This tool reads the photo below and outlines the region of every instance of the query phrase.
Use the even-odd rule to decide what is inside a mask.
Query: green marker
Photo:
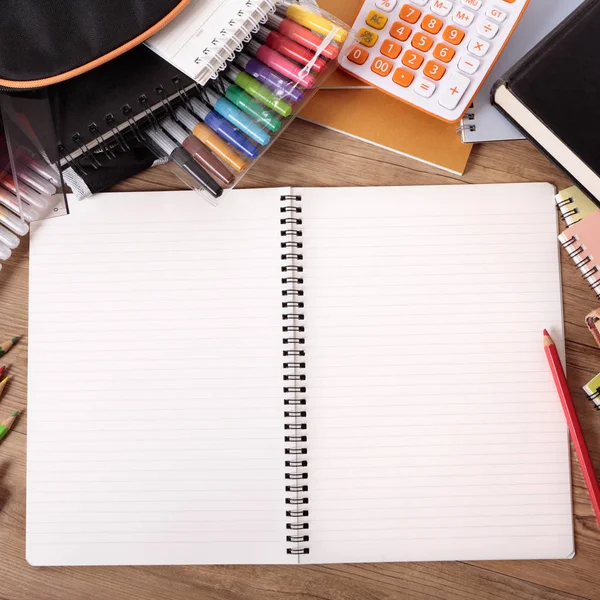
[[[0,442],[8,434],[20,412],[21,411],[15,411],[11,416],[0,425]]]
[[[234,83],[244,90],[248,94],[276,112],[284,117],[288,117],[292,112],[292,106],[275,95],[269,88],[262,84],[256,79],[247,73],[242,71],[234,66],[230,66],[228,73]]]
[[[254,118],[256,122],[265,126],[273,132],[277,132],[281,127],[281,121],[272,113],[264,107],[261,103],[254,99],[237,85],[222,81],[225,88],[225,97],[237,107]]]

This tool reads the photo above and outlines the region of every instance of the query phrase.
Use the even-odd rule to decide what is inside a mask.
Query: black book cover
[[[191,79],[145,46],[138,46],[125,54],[87,73],[49,88],[57,142],[63,147],[62,156],[99,146],[96,141],[102,136],[111,139],[105,142],[105,147],[120,140],[115,132],[120,130],[122,135],[133,135],[135,127],[131,124],[141,125],[150,118],[150,109],[158,116],[166,113],[167,100],[174,105],[180,102],[185,89],[194,85]]]
[[[494,101],[496,90],[503,85],[576,155],[594,172],[600,176],[600,153],[598,144],[600,130],[600,0],[587,0],[572,14],[522,59],[497,82],[492,91],[492,102],[505,114]]]

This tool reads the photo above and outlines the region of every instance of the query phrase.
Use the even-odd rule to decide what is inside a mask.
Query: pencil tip
[[[17,336],[16,336],[11,339],[12,343],[14,343],[18,342],[20,338]]]
[[[18,410],[14,412],[11,416],[13,417],[17,417],[20,413],[20,411]]]
[[[546,337],[550,337],[550,335],[548,331],[546,330],[548,329],[544,329],[543,334]]]

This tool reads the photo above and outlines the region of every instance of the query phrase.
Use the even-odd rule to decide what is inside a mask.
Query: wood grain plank
[[[600,535],[577,462],[572,460],[577,556],[571,561],[517,561],[474,563],[432,563],[295,567],[157,567],[31,568],[25,561],[26,412],[0,448],[0,600],[88,600],[153,600],[158,598],[216,600],[429,600],[600,599]],[[463,178],[297,120],[243,181],[242,187],[317,186],[419,185],[548,181],[560,188],[570,185],[568,180],[527,142],[496,143],[477,146]],[[600,467],[600,416],[586,400],[580,387],[600,370],[600,353],[584,325],[584,316],[599,303],[563,252],[562,263],[569,380],[595,464]],[[0,324],[0,338],[27,332],[28,251],[25,243],[4,266],[0,276],[0,305],[3,309]],[[26,406],[27,336],[6,356],[12,378],[0,405],[0,414]],[[165,166],[148,171],[117,186],[114,190],[129,191],[184,189],[182,182]]]

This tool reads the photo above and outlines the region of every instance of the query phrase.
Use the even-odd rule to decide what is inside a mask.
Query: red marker
[[[270,15],[266,25],[287,37],[291,40],[311,50],[316,52],[323,44],[324,39],[310,30],[288,19],[275,15]],[[321,50],[321,54],[328,59],[335,59],[339,54],[339,48],[333,44],[329,44]]]
[[[311,64],[311,68],[319,73],[323,72],[326,68],[327,64],[322,58],[317,58],[314,52],[309,50],[285,36],[277,32],[271,31],[261,28],[256,35],[256,39],[283,55],[305,66]]]
[[[308,88],[314,87],[315,83],[315,78],[309,74],[301,67],[267,46],[261,44],[256,40],[251,40],[247,45],[245,50],[256,57],[262,63],[296,83]]]

